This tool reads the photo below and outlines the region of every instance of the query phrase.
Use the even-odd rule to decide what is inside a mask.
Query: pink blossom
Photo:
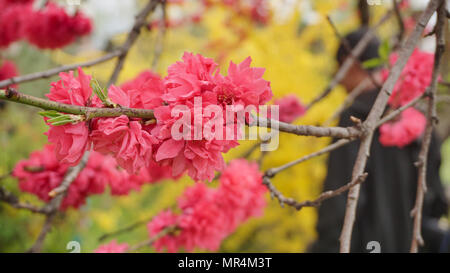
[[[195,98],[202,98],[201,108],[204,109],[209,106],[218,106],[225,110],[228,105],[243,107],[249,105],[257,107],[271,99],[272,95],[269,82],[261,78],[265,69],[249,67],[252,59],[248,58],[238,65],[231,62],[227,77],[220,75],[217,69],[218,65],[211,59],[189,53],[184,53],[182,61],[176,63],[169,67],[167,76],[165,80],[166,93],[163,97],[170,105],[155,108],[154,112],[157,120],[157,126],[152,130],[152,134],[159,138],[163,143],[157,147],[155,160],[164,164],[172,165],[173,174],[177,175],[187,170],[189,175],[196,181],[205,180],[211,180],[214,176],[214,171],[223,169],[224,162],[221,154],[238,145],[236,127],[241,125],[236,121],[231,124],[226,124],[226,111],[224,111],[222,132],[226,137],[226,132],[232,130],[234,139],[221,140],[211,135],[204,135],[200,138],[196,137],[195,128],[200,127],[200,133],[205,133],[204,127],[213,117],[200,116],[201,125],[196,118]],[[185,106],[184,112],[192,117],[190,131],[182,140],[175,140],[171,134],[173,125],[184,115],[172,117],[172,110],[179,105]]]
[[[70,165],[60,163],[55,156],[55,145],[47,145],[40,151],[36,151],[31,154],[29,159],[19,161],[12,174],[19,179],[19,186],[22,191],[32,193],[36,195],[45,202],[49,202],[51,199],[49,193],[60,185]],[[66,195],[61,204],[60,210],[64,210],[70,207],[77,208],[84,204],[87,196],[95,194],[100,194],[105,190],[106,182],[97,171],[98,162],[102,162],[101,155],[93,153],[87,163],[87,165],[69,187]]]
[[[304,115],[306,111],[306,108],[299,100],[295,95],[289,95],[284,97],[277,100],[275,100],[274,105],[279,105],[279,120],[283,122],[291,123],[292,122],[298,118]]]
[[[122,84],[121,87],[122,90],[127,93],[131,100],[131,104],[130,107],[137,108],[152,109],[159,106],[163,106],[163,101],[162,96],[164,93],[164,85],[163,81],[160,76],[156,74],[149,70],[146,70],[142,72],[135,78]]]
[[[139,119],[131,119],[124,115],[114,118],[99,118],[94,120],[92,124],[92,131],[91,136],[94,150],[98,151],[104,154],[112,154],[116,159],[119,165],[125,169],[130,173],[136,173],[142,168],[146,167],[152,159],[152,146],[160,142],[146,130]],[[120,88],[112,85],[109,89],[109,98],[114,102],[126,107],[130,107],[131,103],[131,99],[127,93]]]
[[[49,131],[46,133],[50,142],[55,144],[55,150],[57,157],[62,163],[66,163],[72,166],[77,164],[80,160],[85,150],[90,148],[89,135],[89,130],[85,122],[80,122],[75,124],[69,124],[58,126],[49,125]],[[90,102],[90,98],[92,91],[90,84],[91,77],[83,73],[82,69],[78,67],[78,77],[74,77],[73,72],[65,73],[60,73],[61,80],[51,84],[50,93],[46,95],[50,100],[62,103],[83,106],[88,106]]]
[[[228,218],[231,232],[242,222],[247,220],[248,218],[262,215],[262,210],[266,205],[266,201],[263,195],[267,192],[267,188],[262,183],[262,175],[256,163],[251,163],[243,159],[237,159],[232,161],[231,161],[220,177],[220,186],[218,190],[220,198],[219,202],[223,203],[222,207],[229,208],[224,212],[229,214]]]
[[[154,237],[156,236],[165,229],[175,226],[178,220],[178,216],[173,213],[171,210],[166,210],[161,212],[150,221],[147,225],[148,232],[150,237]],[[163,251],[164,248],[166,248],[168,252],[176,252],[179,247],[179,243],[176,237],[169,234],[155,241],[153,247],[158,251]]]
[[[106,154],[110,154],[115,157],[119,165],[125,169],[130,173],[136,173],[142,168],[146,167],[152,159],[152,145],[159,143],[150,133],[144,130],[140,122],[129,120],[128,116],[123,115],[115,118],[106,118],[96,119],[93,123],[91,137],[94,150]]]
[[[0,48],[7,47],[12,43],[22,38],[23,34],[23,24],[31,12],[31,7],[30,5],[10,3],[5,3],[5,1],[0,1]]]
[[[84,153],[89,147],[88,136],[89,138],[89,133],[87,125],[83,122],[80,122],[75,124],[69,124],[57,126],[49,125],[49,131],[45,133],[48,137],[48,142],[55,144],[55,151],[57,159],[62,163],[68,164],[72,166],[77,165],[81,159]]]
[[[68,192],[61,205],[62,210],[72,207],[77,208],[84,204],[87,197],[91,195],[103,193],[106,186],[110,187],[112,195],[126,195],[132,190],[138,191],[143,184],[148,183],[155,183],[165,178],[172,178],[170,169],[156,164],[152,163],[148,169],[144,169],[137,174],[130,174],[126,171],[118,166],[115,158],[92,151],[86,166],[80,173],[68,188]],[[34,194],[46,203],[51,200],[49,193],[60,185],[70,165],[59,162],[54,152],[55,145],[45,145],[44,150],[33,152],[29,159],[20,161],[14,169],[13,175],[19,179],[19,186],[22,191]]]
[[[162,98],[169,102],[182,101],[201,95],[202,92],[207,91],[211,91],[214,86],[213,80],[214,74],[217,70],[218,66],[213,59],[206,58],[199,54],[195,55],[191,53],[185,52],[182,58],[183,60],[169,66],[168,71],[168,75],[165,79],[165,84],[168,92]]]
[[[52,2],[48,2],[42,9],[32,12],[28,17],[25,23],[25,34],[29,42],[42,49],[53,49],[63,47],[73,42],[77,37],[89,34],[92,30],[92,25],[90,19],[86,17],[83,13],[79,11],[72,17],[67,14],[64,9]]]
[[[400,119],[396,121],[392,121],[384,124],[379,128],[380,135],[379,140],[382,145],[387,146],[396,146],[401,148],[408,145],[421,136],[425,129],[426,123],[426,119],[424,115],[420,112],[413,108],[409,108],[401,113]]]
[[[215,78],[216,84],[214,91],[217,95],[218,103],[223,105],[238,104],[245,106],[251,105],[257,107],[264,104],[270,100],[273,95],[270,87],[270,83],[262,78],[265,70],[264,68],[250,68],[251,60],[250,56],[241,63],[237,65],[231,62],[229,67],[227,76],[222,76],[218,74]]]
[[[156,127],[150,132],[161,140],[161,144],[156,147],[157,151],[155,155],[155,160],[164,165],[168,165],[172,166],[173,176],[177,176],[187,171],[189,176],[198,181],[213,180],[215,170],[222,170],[224,166],[224,162],[221,153],[226,152],[232,147],[238,146],[238,142],[234,140],[220,140],[213,138],[205,139],[205,136],[195,141],[195,124],[191,126],[187,136],[193,140],[184,140],[186,139],[175,140],[171,134],[172,125],[180,118],[171,116],[173,106],[163,106],[155,109],[154,113],[158,123]],[[192,104],[186,103],[191,107],[187,110],[193,118],[194,116],[194,109]],[[208,104],[208,100],[204,99],[204,104]],[[201,133],[203,131],[203,127],[199,125]],[[209,119],[203,119],[204,123]],[[192,122],[196,121],[192,118]]]
[[[126,252],[129,248],[129,245],[126,243],[119,244],[116,240],[112,240],[110,243],[99,246],[96,250],[93,251],[96,253],[122,253]]]
[[[395,86],[389,100],[389,104],[396,108],[406,104],[415,98],[423,94],[430,83],[434,61],[434,55],[429,53],[423,52],[417,49],[416,49],[411,56],[402,72],[400,77]],[[391,65],[395,64],[399,55],[395,54],[391,54],[390,61]],[[383,77],[386,79],[389,73],[386,69],[383,73]]]
[[[170,253],[183,249],[187,251],[192,251],[197,248],[217,251],[222,241],[241,224],[250,218],[261,215],[266,204],[264,196],[267,190],[262,183],[262,175],[258,170],[258,165],[242,160],[233,160],[223,173],[220,179],[220,184],[218,188],[211,188],[202,183],[197,183],[192,187],[187,188],[183,194],[178,200],[178,208],[181,212],[176,214],[169,210],[161,213],[148,223],[149,234],[152,238],[167,227],[175,227],[176,231],[159,239],[155,242],[155,250],[162,251],[165,247]]]
[[[62,72],[59,74],[60,80],[56,82],[51,83],[50,93],[46,95],[50,100],[62,103],[83,106],[88,106],[88,101],[92,93],[92,89],[90,85],[91,80],[91,76],[84,74],[84,73],[80,66],[78,69],[78,77],[75,77],[73,71],[67,72],[69,73]]]
[[[0,81],[8,79],[14,77],[18,75],[18,71],[15,64],[13,62],[5,60],[1,65],[0,68]],[[17,85],[9,85],[11,86],[6,86],[8,87],[17,88]]]

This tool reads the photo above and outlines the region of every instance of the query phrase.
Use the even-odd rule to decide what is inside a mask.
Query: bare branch
[[[7,203],[13,207],[19,209],[23,209],[28,210],[34,213],[44,213],[42,209],[42,208],[37,207],[27,203],[21,203],[18,198],[18,197],[8,191],[2,187],[0,187],[0,201]]]
[[[0,99],[11,101],[36,107],[46,110],[53,110],[64,113],[79,115],[84,115],[87,121],[88,120],[99,117],[115,117],[124,115],[131,117],[150,119],[154,119],[153,110],[147,109],[137,109],[125,107],[113,108],[105,108],[89,107],[65,104],[44,99],[21,93],[11,88],[4,90],[0,90]]]
[[[414,218],[412,241],[410,251],[412,253],[418,252],[419,245],[423,245],[423,241],[421,233],[422,217],[422,211],[425,191],[427,192],[426,179],[428,152],[431,141],[433,126],[436,120],[436,108],[435,99],[441,62],[445,49],[445,32],[444,30],[446,17],[445,10],[445,1],[442,1],[438,9],[438,19],[436,25],[436,46],[433,71],[431,83],[428,90],[429,96],[427,114],[427,123],[421,147],[416,165],[418,166],[418,181],[415,205],[411,213]]]
[[[15,77],[0,81],[0,89],[10,85],[41,79],[50,77],[59,74],[60,72],[64,72],[76,69],[79,67],[89,67],[105,62],[114,58],[122,54],[122,49],[117,49],[105,55],[94,60],[74,64],[66,65],[40,72],[33,73]]]
[[[130,247],[127,251],[128,252],[134,252],[140,249],[141,248],[148,246],[151,246],[154,242],[167,235],[176,231],[178,227],[174,226],[170,226],[163,229],[163,230],[153,237],[146,240],[135,245]]]
[[[374,132],[381,116],[387,104],[390,95],[403,69],[422,35],[424,28],[442,0],[431,0],[426,9],[422,14],[414,30],[400,50],[398,60],[391,70],[388,78],[384,84],[366,120],[363,124],[363,128],[364,134],[361,139],[361,143],[353,170],[352,176],[353,180],[363,174],[369,154]],[[350,250],[351,237],[355,218],[360,189],[360,185],[357,185],[349,190],[344,221],[340,239],[340,252],[348,253]]]
[[[378,127],[387,122],[393,119],[399,115],[400,113],[409,108],[412,107],[425,97],[426,97],[426,94],[421,95],[423,96],[419,96],[409,102],[401,107],[396,109],[392,111],[381,119],[379,121],[376,127]]]
[[[366,79],[363,81],[354,88],[347,96],[344,101],[338,109],[332,114],[330,118],[326,120],[323,124],[323,126],[328,126],[336,119],[341,115],[343,111],[344,111],[349,107],[351,106],[354,101],[359,95],[363,93],[365,89],[370,85],[369,80]]]
[[[397,46],[394,46],[394,48],[398,48],[396,47],[401,44],[402,41],[405,34],[405,27],[403,17],[401,13],[399,5],[397,1],[398,0],[392,0],[393,2],[393,3],[395,14],[399,28],[399,32],[397,36]]]
[[[149,0],[148,4],[142,10],[136,17],[134,25],[129,33],[126,41],[122,46],[121,54],[118,57],[117,63],[111,76],[108,83],[108,86],[115,83],[117,80],[121,70],[122,70],[128,52],[135,42],[139,36],[141,29],[146,23],[146,19],[151,12],[153,12],[160,0]]]
[[[279,192],[271,182],[269,177],[263,177],[263,183],[269,190],[272,198],[276,198],[279,202],[283,208],[285,204],[299,210],[304,207],[315,207],[319,206],[322,202],[326,200],[337,196],[347,191],[353,187],[363,182],[366,178],[368,174],[364,173],[355,179],[351,182],[335,190],[323,192],[317,199],[310,201],[310,200],[299,202],[291,198],[287,198],[280,192]]]
[[[164,44],[164,40],[166,33],[167,27],[166,29],[167,17],[167,4],[165,0],[163,0],[162,2],[161,0],[162,17],[159,26],[159,31],[158,31],[155,43],[154,54],[152,64],[152,71],[156,71],[163,50]]]
[[[342,139],[316,152],[302,157],[279,167],[273,168],[270,169],[265,172],[265,176],[269,178],[272,178],[277,174],[291,167],[301,163],[315,157],[325,154],[345,145],[351,142],[351,140],[347,139]]]
[[[45,206],[41,209],[46,215],[46,219],[42,229],[37,239],[33,245],[28,252],[34,253],[36,252],[40,252],[46,236],[51,229],[52,223],[55,217],[66,194],[69,187],[86,165],[89,157],[89,152],[85,152],[79,164],[71,168],[69,168],[63,180],[58,188],[54,198]]]
[[[99,243],[100,242],[105,240],[111,237],[119,235],[123,233],[129,232],[149,222],[153,217],[149,217],[149,218],[136,222],[123,228],[117,230],[113,232],[104,234],[98,238]]]
[[[341,81],[345,76],[353,64],[355,59],[353,58],[347,58],[344,62],[335,76],[329,84],[324,90],[324,91],[315,98],[307,105],[307,109],[310,109],[313,105],[317,103],[327,96]],[[352,55],[358,58],[363,52],[375,35],[375,30],[385,22],[389,19],[392,14],[392,11],[390,11],[385,15],[384,15],[380,21],[372,28],[366,33],[351,52]]]
[[[381,87],[379,83],[371,72],[364,68],[357,56],[356,56],[352,53],[352,49],[347,39],[340,34],[336,26],[329,15],[328,14],[327,19],[340,43],[343,44],[349,54],[350,57],[354,59],[354,61],[359,67],[365,71],[371,82],[375,87],[379,88]]]
[[[279,131],[293,134],[298,135],[307,136],[324,137],[347,138],[358,138],[361,134],[360,128],[352,127],[323,127],[307,125],[296,125],[275,120],[259,117],[255,117],[254,122],[248,125],[250,127],[255,126],[271,128],[278,128]]]

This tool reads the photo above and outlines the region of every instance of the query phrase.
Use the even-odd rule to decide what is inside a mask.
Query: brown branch
[[[341,105],[331,116],[331,117],[326,120],[323,124],[323,126],[328,126],[336,119],[341,115],[343,111],[344,111],[349,107],[350,107],[356,98],[365,91],[365,90],[369,85],[369,80],[366,79],[356,86],[347,96],[344,101]]]
[[[426,9],[422,14],[414,30],[400,50],[398,60],[391,70],[388,78],[384,84],[366,120],[362,125],[364,134],[361,139],[361,143],[353,170],[352,176],[353,180],[363,174],[369,154],[374,131],[383,112],[387,104],[390,95],[403,69],[422,35],[424,29],[432,15],[436,10],[441,0],[431,0]],[[351,237],[355,218],[360,189],[360,185],[357,185],[349,190],[344,221],[340,238],[340,252],[346,253],[350,252]]]
[[[154,242],[167,235],[176,231],[178,227],[174,226],[168,226],[159,232],[158,234],[151,238],[142,242],[138,243],[135,245],[130,247],[126,252],[134,252],[141,248],[152,245]]]
[[[381,87],[379,83],[371,72],[364,68],[359,59],[359,58],[352,53],[352,49],[347,39],[340,34],[336,26],[329,15],[326,16],[327,20],[332,28],[336,36],[340,42],[346,49],[348,53],[349,51],[349,56],[354,59],[354,62],[363,70],[364,70],[367,75],[372,83],[376,88],[380,88]]]
[[[53,110],[64,113],[79,115],[84,115],[86,120],[98,117],[115,117],[125,115],[129,117],[133,117],[149,119],[154,119],[153,110],[147,109],[138,109],[125,107],[111,108],[105,108],[89,107],[65,104],[44,99],[21,93],[12,88],[9,88],[5,90],[0,90],[0,99],[15,102],[32,106],[47,110]]]
[[[309,109],[328,95],[341,81],[345,76],[353,64],[354,62],[354,58],[347,58],[343,63],[333,79],[323,91],[322,93],[321,93],[308,104],[306,108]],[[380,21],[372,28],[367,31],[367,32],[362,38],[350,53],[358,59],[375,35],[375,30],[385,22],[389,19],[392,14],[392,11],[389,11],[386,15],[382,17]]]
[[[435,99],[441,62],[445,49],[445,32],[444,30],[446,17],[445,12],[445,1],[442,1],[438,9],[438,19],[436,25],[436,47],[435,51],[433,72],[432,76],[432,80],[428,90],[429,96],[427,114],[427,124],[416,166],[418,166],[418,181],[415,205],[411,213],[414,218],[412,241],[410,251],[412,253],[417,253],[419,245],[423,245],[423,241],[421,233],[422,217],[422,212],[424,196],[427,190],[426,181],[427,166],[428,152],[432,136],[433,126],[437,119],[436,116],[436,108]]]
[[[401,107],[398,108],[385,115],[384,117],[379,120],[376,127],[378,127],[387,122],[393,119],[399,115],[400,113],[409,108],[414,106],[415,105],[422,99],[427,96],[426,95],[426,94],[421,95],[423,96],[419,96],[409,102]]]
[[[263,177],[263,184],[268,188],[272,198],[276,198],[279,202],[283,208],[285,204],[299,210],[304,207],[315,207],[320,206],[322,202],[326,200],[337,196],[347,191],[353,187],[363,182],[369,174],[365,173],[355,179],[351,182],[335,190],[323,192],[317,199],[311,201],[311,200],[300,202],[297,201],[292,198],[288,198],[284,196],[281,192],[277,190],[271,182],[269,177]]]
[[[450,103],[450,95],[439,95],[437,98],[437,102],[441,102]]]
[[[128,52],[135,42],[139,36],[141,29],[146,23],[146,19],[151,12],[153,12],[160,0],[149,0],[148,3],[136,17],[134,25],[129,33],[126,41],[122,46],[121,54],[118,57],[117,63],[109,80],[108,85],[114,84],[117,80],[121,70],[122,70]]]
[[[136,222],[123,228],[117,230],[113,232],[103,234],[103,235],[98,238],[99,243],[100,242],[105,240],[111,237],[119,235],[123,233],[129,232],[149,222],[153,217],[149,217],[149,218]]]
[[[291,167],[301,163],[310,159],[327,153],[337,149],[351,142],[351,140],[347,139],[342,139],[316,152],[309,154],[298,159],[281,166],[267,170],[264,175],[269,178],[272,178],[277,174]]]
[[[162,0],[161,2],[162,16],[159,26],[159,30],[157,34],[156,40],[155,42],[154,55],[152,63],[152,71],[156,71],[164,46],[164,40],[166,33],[167,27],[166,29],[167,17],[167,5],[166,0]]]
[[[52,223],[55,217],[66,194],[69,187],[86,165],[89,157],[89,152],[85,152],[79,164],[73,167],[69,168],[63,180],[58,188],[58,190],[55,196],[47,205],[42,208],[42,212],[46,214],[46,219],[41,231],[37,239],[33,245],[28,251],[32,253],[40,252],[46,237],[52,226]]]
[[[28,210],[34,213],[44,213],[42,209],[42,208],[37,207],[27,203],[21,203],[18,198],[18,197],[13,194],[2,187],[0,187],[0,201],[7,203],[11,206],[18,209],[23,209]]]
[[[46,236],[50,231],[51,229],[53,220],[56,215],[55,213],[51,213],[53,214],[49,214],[46,216],[44,224],[38,236],[38,237],[33,245],[27,252],[30,253],[36,253],[41,251],[43,243],[44,243]]]
[[[253,123],[248,124],[249,127],[256,126],[276,129],[279,131],[292,134],[304,136],[326,137],[345,138],[358,138],[361,134],[360,128],[354,127],[323,127],[307,125],[296,125],[275,120],[259,117],[255,117]]]
[[[48,78],[55,75],[59,74],[60,72],[64,72],[76,69],[79,67],[89,67],[105,62],[114,58],[122,54],[122,48],[116,50],[94,60],[73,64],[65,65],[44,71],[40,72],[32,73],[20,76],[18,76],[4,80],[0,81],[0,89],[10,85],[41,79]]]
[[[405,33],[405,27],[403,17],[401,13],[399,5],[397,1],[398,0],[392,0],[395,13],[395,17],[396,17],[399,28],[399,32],[397,36],[397,39],[396,46],[393,47],[394,49],[398,47],[401,43],[404,37]],[[403,0],[399,0],[401,1]]]

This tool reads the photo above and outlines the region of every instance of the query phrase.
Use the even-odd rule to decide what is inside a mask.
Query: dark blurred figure
[[[370,252],[367,248],[367,244],[371,241],[380,242],[381,252],[409,252],[412,238],[413,220],[410,215],[415,202],[417,183],[417,169],[413,163],[417,161],[420,148],[420,139],[404,148],[388,147],[382,146],[378,140],[379,132],[374,135],[369,159],[367,163],[366,170],[369,174],[365,182],[361,185],[361,189],[351,243],[351,252]],[[443,187],[439,176],[440,158],[440,144],[437,138],[433,135],[428,158],[427,177],[428,190],[425,196],[423,212],[422,233],[425,244],[419,251],[426,252],[449,252],[450,236],[448,231],[441,230],[438,225],[439,218],[447,213],[448,207]],[[332,199],[325,201],[319,209],[319,216],[317,225],[318,239],[310,246],[309,251],[314,252],[339,252],[339,239],[343,223],[347,198],[346,193]],[[324,184],[324,191],[336,189],[351,181],[352,171],[359,147],[360,141],[355,141],[330,153],[328,161],[328,172]],[[379,92],[375,85],[371,85],[354,101],[353,105],[341,114],[339,125],[344,127],[354,125],[350,119],[350,115],[365,120]],[[350,92],[364,80],[368,77],[367,72],[355,62],[341,84]],[[340,66],[349,55],[348,48],[354,48],[368,30],[363,28],[346,35],[348,46],[340,45],[337,54],[337,60]],[[379,40],[374,38],[359,59],[361,63],[369,59],[378,57]],[[371,73],[377,77],[376,71]]]

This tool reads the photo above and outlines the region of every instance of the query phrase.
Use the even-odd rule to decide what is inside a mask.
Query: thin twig
[[[103,56],[96,59],[84,62],[73,64],[65,65],[44,71],[40,72],[33,73],[15,77],[0,81],[0,89],[10,85],[42,79],[51,77],[60,73],[60,72],[64,72],[76,69],[79,67],[89,67],[105,62],[114,58],[122,54],[122,48],[113,51]]]
[[[166,29],[167,15],[167,5],[166,0],[162,0],[161,3],[162,14],[157,35],[155,42],[154,54],[152,64],[152,71],[156,71],[164,46],[164,40],[166,33],[167,27]]]
[[[40,252],[46,236],[50,230],[54,219],[58,211],[70,185],[76,178],[86,165],[89,157],[89,152],[85,152],[79,164],[73,167],[69,168],[63,180],[58,188],[58,192],[55,196],[47,205],[42,208],[43,211],[46,215],[46,219],[41,231],[37,239],[33,245],[28,252],[34,253],[36,252]]]
[[[27,203],[21,203],[18,198],[18,197],[13,194],[2,187],[0,187],[0,201],[7,203],[13,207],[19,209],[23,209],[28,210],[34,213],[44,213],[42,209],[42,208],[37,207]]]
[[[111,108],[85,107],[86,106],[71,105],[48,100],[36,97],[19,92],[12,88],[9,88],[5,90],[0,90],[0,99],[11,101],[36,107],[46,110],[53,110],[64,113],[79,115],[84,115],[86,120],[98,117],[115,117],[125,115],[129,117],[133,117],[149,119],[154,119],[153,110],[147,109],[138,109],[125,107]]]
[[[153,237],[146,240],[135,245],[130,247],[126,252],[134,252],[141,248],[149,246],[153,244],[154,242],[167,235],[174,232],[178,227],[174,226],[170,226],[163,229],[163,230]]]
[[[134,25],[129,33],[126,41],[122,46],[121,54],[118,57],[116,65],[110,78],[108,84],[108,86],[116,82],[120,73],[122,69],[127,55],[130,49],[133,45],[139,36],[141,29],[146,23],[146,19],[151,12],[153,12],[160,0],[149,0],[148,3],[136,17]]]
[[[277,190],[271,182],[269,177],[265,176],[263,179],[263,184],[268,188],[272,198],[276,198],[279,202],[283,208],[285,204],[299,210],[304,207],[315,207],[319,206],[322,202],[326,200],[337,196],[347,191],[353,187],[363,182],[366,178],[368,174],[364,173],[356,179],[349,183],[335,190],[323,192],[317,199],[300,202],[297,201],[292,198],[288,198],[284,196],[281,192]]]
[[[353,64],[355,59],[353,58],[347,58],[343,63],[338,71],[335,76],[326,88],[315,98],[308,104],[306,108],[309,109],[328,95],[341,81],[345,76]],[[389,11],[386,15],[382,17],[380,21],[372,28],[367,31],[367,32],[362,38],[351,52],[352,55],[358,58],[363,52],[375,35],[375,30],[385,22],[389,19],[392,14],[392,11]]]
[[[363,174],[368,159],[374,133],[380,118],[387,104],[390,95],[403,69],[422,35],[424,29],[429,20],[441,1],[439,0],[431,0],[426,9],[422,14],[414,30],[402,47],[400,51],[398,60],[391,70],[388,78],[385,82],[366,120],[362,125],[364,133],[361,139],[361,142],[353,170],[352,175],[353,180]],[[360,189],[360,185],[356,185],[349,190],[344,221],[340,238],[340,252],[346,253],[350,252],[351,239]]]
[[[392,0],[395,13],[395,14],[399,28],[399,32],[397,36],[397,39],[396,46],[392,47],[395,49],[400,45],[402,41],[405,34],[405,27],[403,17],[401,13],[399,5],[397,1],[398,0]]]
[[[98,238],[99,243],[100,242],[112,237],[119,235],[123,233],[129,232],[149,222],[153,217],[149,217],[149,218],[136,222],[123,228],[117,230],[113,232],[103,234],[103,235]]]
[[[350,45],[347,39],[340,34],[336,26],[329,15],[327,15],[327,20],[331,26],[336,36],[340,42],[345,47],[347,52],[349,52],[349,56],[354,59],[354,62],[363,70],[364,70],[367,75],[372,83],[376,88],[380,88],[381,87],[379,83],[371,72],[364,68],[361,62],[357,56],[353,55],[351,46]]]
[[[399,115],[400,113],[409,108],[414,106],[415,105],[427,95],[425,94],[422,95],[417,97],[406,104],[394,110],[387,114],[382,118],[378,122],[376,127],[378,127],[387,122],[393,119]]]
[[[360,128],[352,127],[325,127],[306,125],[296,125],[275,120],[261,117],[255,117],[253,122],[247,125],[250,127],[255,126],[270,128],[275,129],[279,131],[292,134],[306,136],[325,137],[346,138],[358,138],[361,134]]]
[[[277,174],[291,167],[301,163],[310,159],[327,153],[337,149],[351,142],[351,140],[347,139],[342,139],[316,152],[309,154],[298,159],[281,166],[274,168],[272,168],[266,171],[265,174],[266,177],[272,178]]]
[[[422,217],[422,212],[424,196],[427,190],[426,181],[427,164],[428,154],[432,136],[433,126],[436,121],[436,108],[435,99],[441,62],[445,49],[445,34],[444,30],[446,17],[445,14],[445,1],[441,1],[441,4],[438,9],[438,18],[436,26],[436,45],[432,78],[431,83],[427,92],[429,92],[429,96],[427,114],[427,123],[426,128],[418,158],[418,162],[416,162],[416,166],[418,166],[418,181],[415,205],[411,213],[414,218],[412,241],[410,251],[412,253],[417,253],[419,245],[423,245],[423,241],[421,233]]]
[[[328,126],[336,119],[342,114],[342,112],[352,105],[352,104],[357,97],[364,92],[369,85],[369,81],[370,80],[366,79],[363,81],[354,88],[347,96],[344,101],[341,105],[332,115],[332,116],[323,123],[323,126]]]

